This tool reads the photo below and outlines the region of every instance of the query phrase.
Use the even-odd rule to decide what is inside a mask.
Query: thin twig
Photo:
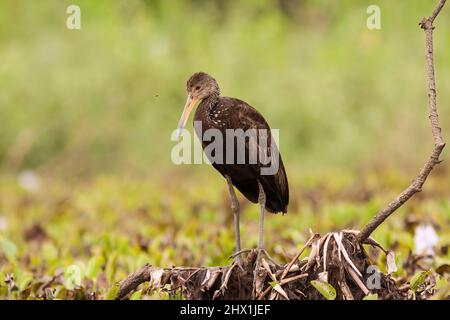
[[[352,268],[348,266],[345,266],[345,268],[354,281],[360,288],[364,293],[366,295],[368,295],[370,292],[358,276]]]
[[[421,191],[426,180],[433,168],[440,162],[439,157],[445,145],[442,138],[439,122],[436,104],[436,89],[434,68],[433,47],[433,32],[434,28],[433,23],[438,14],[441,12],[446,0],[440,0],[430,17],[423,19],[420,23],[421,28],[424,29],[426,40],[426,56],[428,84],[429,117],[431,125],[434,142],[434,148],[430,156],[424,166],[420,171],[416,179],[394,200],[385,208],[378,213],[362,230],[357,237],[360,243],[363,243],[372,233],[375,230],[394,212],[411,198],[415,194]]]
[[[284,270],[280,278],[280,280],[283,280],[290,271],[293,265],[298,259],[304,251],[311,243],[313,239],[317,236],[313,235],[312,235],[305,245],[302,248],[294,257],[290,262],[286,268]]]
[[[287,278],[284,279],[279,282],[281,284],[279,285],[284,285],[293,281],[304,278],[308,277],[308,273],[305,273],[301,274]]]
[[[236,264],[232,264],[225,275],[224,274],[224,279],[219,289],[217,290],[216,291],[213,296],[213,299],[216,299],[220,294],[222,292],[227,289],[228,282],[230,278],[232,271],[236,266]]]

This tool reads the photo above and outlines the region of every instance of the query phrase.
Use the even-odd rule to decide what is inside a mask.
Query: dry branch
[[[419,173],[415,180],[395,199],[385,208],[376,214],[376,215],[362,230],[358,235],[358,239],[362,244],[373,232],[379,226],[394,212],[411,198],[415,194],[421,191],[424,184],[427,178],[435,166],[440,162],[439,157],[445,145],[442,138],[436,104],[436,90],[433,51],[433,32],[434,28],[433,23],[435,19],[445,4],[446,0],[440,0],[430,17],[423,19],[419,24],[425,32],[426,40],[426,56],[428,84],[429,115],[434,141],[434,148],[426,163]]]

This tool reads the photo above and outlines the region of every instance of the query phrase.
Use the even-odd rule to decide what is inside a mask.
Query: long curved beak
[[[194,97],[189,93],[185,104],[184,109],[178,124],[178,128],[176,136],[177,140],[185,126],[191,112],[198,100],[198,98]]]

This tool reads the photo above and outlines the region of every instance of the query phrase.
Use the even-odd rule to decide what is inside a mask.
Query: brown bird
[[[213,77],[203,72],[199,72],[192,75],[187,82],[187,100],[178,127],[178,135],[183,130],[191,112],[196,104],[200,102],[194,115],[194,126],[197,135],[202,142],[203,151],[214,141],[202,138],[207,130],[214,129],[222,134],[223,140],[222,147],[207,155],[215,169],[219,171],[226,179],[231,199],[234,218],[237,262],[241,262],[239,257],[241,251],[239,221],[239,204],[233,186],[237,188],[247,199],[254,203],[259,203],[260,209],[259,238],[258,247],[257,270],[261,252],[267,254],[263,248],[263,232],[264,210],[274,213],[286,213],[289,200],[289,194],[288,181],[282,160],[276,145],[271,142],[273,138],[268,123],[258,111],[242,100],[228,97],[221,97],[219,86]],[[249,139],[238,139],[238,134],[227,136],[227,128],[237,132],[247,132],[252,129],[267,133],[267,140],[264,146],[260,136],[245,136]],[[249,153],[255,145],[257,150],[268,157],[259,157],[251,163]],[[273,164],[278,164],[277,171],[264,174],[264,169]],[[213,161],[222,152],[223,161]],[[244,140],[245,148],[239,148],[238,142]],[[197,124],[201,124],[200,128]]]

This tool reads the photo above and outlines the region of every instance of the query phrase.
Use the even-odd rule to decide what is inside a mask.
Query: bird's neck
[[[213,108],[218,104],[219,100],[219,93],[214,93],[212,94],[204,99],[203,99],[202,103],[203,103],[209,108]]]
[[[212,110],[218,106],[220,97],[218,93],[214,93],[210,95],[202,100],[197,109],[199,113],[202,113],[207,114]]]
[[[219,102],[220,98],[219,93],[210,95],[202,100],[197,108],[197,109],[194,116],[194,122],[197,121],[201,121],[203,126],[203,130],[205,130],[210,126],[211,122],[210,115],[212,110],[213,110],[219,106]]]

